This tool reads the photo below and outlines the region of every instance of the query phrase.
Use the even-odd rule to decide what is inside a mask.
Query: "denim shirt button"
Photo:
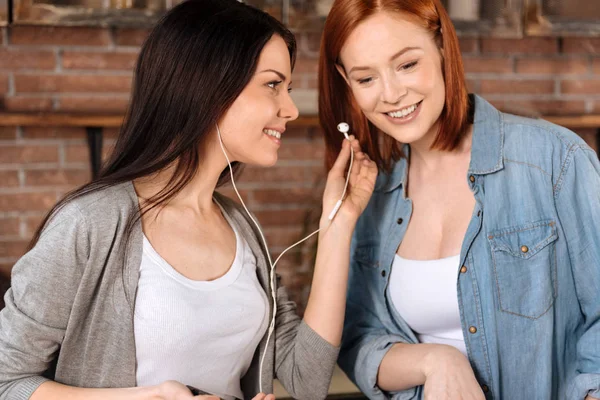
[[[529,250],[529,249],[526,245],[522,245],[524,246],[521,246],[521,250],[523,253],[527,253]]]
[[[471,334],[475,334],[477,332],[477,328],[473,326],[472,325],[469,329],[469,331]]]
[[[385,278],[386,274],[386,270],[382,270],[381,272],[381,276]]]
[[[464,265],[463,265],[460,270],[460,272],[464,274],[465,273],[467,272],[467,267]]]
[[[481,211],[480,209],[477,213],[477,216],[480,217],[481,215]]]
[[[484,384],[483,386],[482,384],[482,389],[484,393],[488,393],[489,392],[489,388],[488,386]]]
[[[470,175],[469,179],[471,183],[474,183],[475,182],[475,178],[474,175]]]
[[[398,218],[397,220],[397,224],[399,224],[399,225],[403,223],[403,218]]]

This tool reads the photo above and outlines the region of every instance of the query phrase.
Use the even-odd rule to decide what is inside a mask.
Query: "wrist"
[[[451,346],[439,344],[422,344],[422,346],[427,346],[425,354],[422,360],[421,371],[424,375],[426,377],[430,376],[438,366],[442,365],[447,360],[455,357],[458,355],[462,355],[457,349]]]
[[[163,384],[157,384],[159,385],[140,387],[140,399],[149,400],[162,400],[165,398]]]

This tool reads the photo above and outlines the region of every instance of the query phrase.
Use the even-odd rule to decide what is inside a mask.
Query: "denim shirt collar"
[[[470,99],[474,106],[474,124],[470,164],[468,173],[478,175],[493,173],[503,168],[503,157],[504,131],[502,121],[502,114],[492,105],[478,95],[470,95]],[[403,157],[394,164],[390,174],[379,174],[376,184],[376,191],[390,192],[401,186],[405,189],[408,173],[407,163],[410,155],[410,146],[405,144],[403,148]],[[403,191],[404,197],[406,197],[405,190]]]

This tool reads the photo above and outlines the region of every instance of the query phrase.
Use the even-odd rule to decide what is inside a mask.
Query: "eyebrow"
[[[401,50],[390,57],[390,61],[392,61],[401,56],[408,51],[420,49],[422,48],[414,46],[412,47],[406,47]],[[348,71],[348,75],[354,71],[358,71],[369,70],[370,68],[371,67],[361,66],[355,66]]]
[[[287,81],[287,77],[285,75],[278,71],[273,69],[268,69],[261,71],[258,73],[272,72],[279,76],[280,79],[284,81]]]

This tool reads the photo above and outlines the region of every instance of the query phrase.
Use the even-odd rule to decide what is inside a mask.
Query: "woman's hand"
[[[351,135],[349,140],[344,139],[342,145],[342,149],[328,175],[323,198],[323,207],[322,223],[328,223],[327,218],[342,195],[344,188],[346,179],[346,175],[345,171],[350,159],[351,147],[354,149],[354,159],[352,168],[350,172],[350,179],[345,199],[335,218],[344,218],[354,224],[366,207],[373,192],[377,175],[377,169],[376,165],[366,154],[362,152],[358,141]]]
[[[428,354],[424,369],[425,380],[424,389],[424,400],[486,400],[483,392],[466,357],[456,349],[450,346],[441,345],[436,347],[436,350]]]

